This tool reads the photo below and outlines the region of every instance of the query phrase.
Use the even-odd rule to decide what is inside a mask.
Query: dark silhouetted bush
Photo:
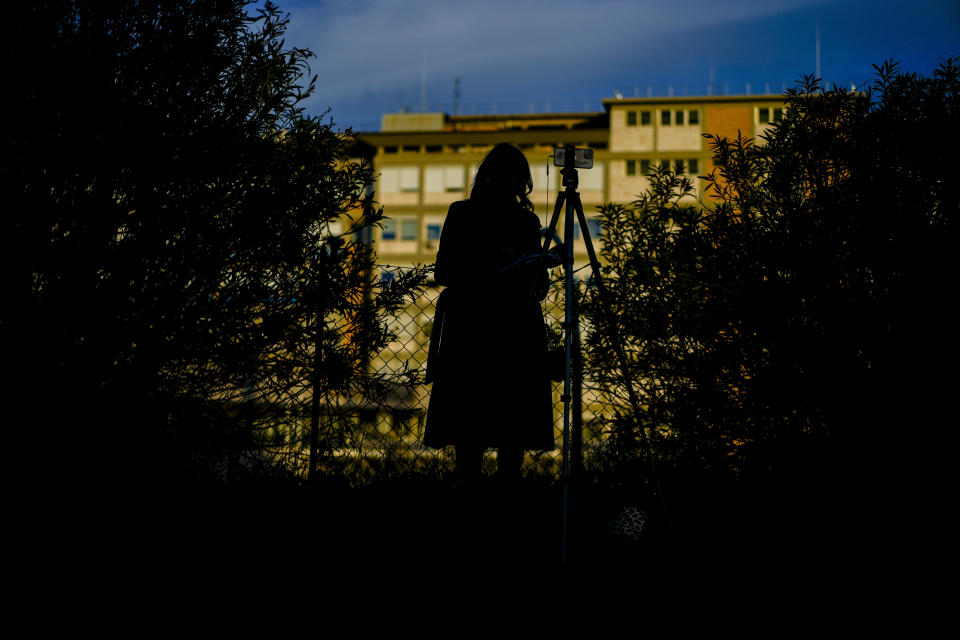
[[[3,49],[11,71],[2,101],[6,130],[2,177],[5,199],[0,232],[0,351],[14,382],[6,387],[7,429],[22,447],[16,449],[38,475],[75,479],[102,473],[111,484],[220,482],[226,477],[274,477],[270,445],[296,446],[304,431],[284,431],[284,425],[306,423],[314,393],[343,392],[363,382],[365,355],[388,340],[382,313],[396,308],[423,279],[419,271],[400,278],[390,287],[377,287],[370,250],[351,231],[377,223],[382,214],[372,208],[370,166],[348,159],[355,140],[324,119],[305,115],[300,104],[316,87],[305,75],[310,52],[283,43],[287,20],[271,2],[258,9],[241,0],[222,2],[89,2],[79,1],[28,4],[13,11]],[[243,451],[257,454],[242,460],[233,455]]]
[[[605,274],[613,294],[609,303],[628,351],[629,371],[621,372],[609,344],[604,301],[589,295],[585,312],[596,329],[587,340],[589,371],[610,389],[618,410],[609,424],[616,463],[636,459],[641,470],[652,453],[671,486],[749,487],[758,492],[849,490],[853,505],[864,500],[887,502],[928,495],[944,478],[927,472],[946,470],[943,453],[953,421],[950,410],[959,339],[951,311],[957,283],[958,201],[953,154],[960,139],[960,66],[948,59],[929,77],[899,73],[891,62],[878,67],[876,81],[866,91],[826,90],[812,78],[785,94],[786,114],[760,140],[709,138],[715,165],[703,202],[678,197],[691,185],[667,170],[653,174],[651,191],[629,206],[608,205],[603,209]],[[644,405],[639,416],[633,415],[622,392],[623,373],[640,394]]]

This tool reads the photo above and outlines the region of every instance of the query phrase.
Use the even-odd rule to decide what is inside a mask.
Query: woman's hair
[[[476,175],[470,198],[495,202],[518,202],[524,208],[532,211],[534,208],[529,196],[534,188],[528,162],[522,152],[514,146],[507,143],[500,143],[489,152],[481,164]]]

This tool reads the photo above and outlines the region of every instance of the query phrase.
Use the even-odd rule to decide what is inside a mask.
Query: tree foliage
[[[33,3],[18,10],[5,42],[16,88],[3,98],[7,142],[2,174],[6,200],[0,240],[0,351],[18,380],[9,402],[25,410],[18,431],[73,459],[71,468],[127,462],[139,473],[184,464],[196,448],[253,444],[251,424],[280,417],[302,418],[317,390],[345,392],[362,381],[364,355],[388,338],[381,318],[423,279],[418,272],[386,289],[377,287],[370,248],[355,242],[351,233],[380,219],[371,201],[371,167],[348,158],[355,140],[324,118],[306,116],[300,103],[316,89],[306,74],[309,51],[284,44],[287,20],[270,1],[258,8],[243,0],[208,2],[165,1],[109,3],[74,1]],[[355,225],[337,226],[349,213]]]
[[[949,313],[957,272],[954,247],[958,239],[958,195],[951,156],[960,140],[960,66],[948,59],[929,77],[898,72],[893,62],[877,67],[876,81],[864,92],[827,88],[811,77],[785,94],[786,116],[758,140],[708,137],[716,168],[706,179],[706,198],[696,201],[686,180],[665,169],[652,175],[650,191],[628,206],[608,204],[603,210],[606,239],[602,251],[611,300],[588,296],[585,312],[596,330],[587,339],[589,373],[609,388],[618,406],[610,423],[617,455],[654,456],[664,467],[717,478],[809,477],[826,464],[869,482],[894,477],[906,481],[934,457],[949,425],[945,420],[959,341]],[[628,355],[628,371],[619,369],[604,321],[613,316]],[[639,420],[625,403],[624,380],[635,386],[644,404]],[[652,453],[644,450],[642,434],[652,439]]]

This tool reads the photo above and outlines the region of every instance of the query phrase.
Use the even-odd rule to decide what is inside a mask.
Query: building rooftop
[[[751,102],[783,102],[783,94],[742,94],[740,95],[712,95],[690,96],[622,97],[606,98],[601,101],[607,110],[613,105],[633,104],[698,103]]]
[[[535,129],[601,129],[608,126],[606,111],[600,112],[576,112],[516,114],[451,115],[441,112],[389,113],[382,116],[380,133],[440,132],[521,131]]]
[[[703,104],[783,102],[782,94],[741,94],[737,95],[720,95],[627,97],[623,96],[603,99],[604,111],[487,114],[451,115],[444,112],[407,112],[382,114],[380,131],[361,132],[365,134],[397,134],[465,132],[494,132],[569,129],[604,129],[609,127],[609,113],[612,106],[628,105]]]

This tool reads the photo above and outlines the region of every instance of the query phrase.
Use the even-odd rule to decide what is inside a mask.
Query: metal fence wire
[[[353,487],[381,480],[418,477],[445,478],[456,471],[453,447],[434,449],[422,445],[431,389],[424,381],[436,302],[442,288],[429,284],[387,321],[391,342],[368,359],[366,375],[376,382],[377,393],[361,393],[321,398],[315,466],[316,474],[344,479]],[[583,464],[588,469],[604,449],[603,416],[606,406],[603,390],[588,380],[583,380]],[[561,398],[563,383],[553,382],[555,450],[546,452],[526,452],[523,468],[524,475],[553,479],[558,478],[562,468],[563,404]],[[308,418],[288,416],[285,435],[272,450],[273,459],[281,458],[285,466],[305,475],[310,465],[310,427]],[[542,304],[551,347],[562,349],[563,288],[557,272],[547,297]],[[484,456],[484,473],[492,474],[496,467],[496,451],[488,450]],[[403,267],[379,265],[385,282],[389,282]],[[497,400],[479,396],[477,410],[486,410]]]

